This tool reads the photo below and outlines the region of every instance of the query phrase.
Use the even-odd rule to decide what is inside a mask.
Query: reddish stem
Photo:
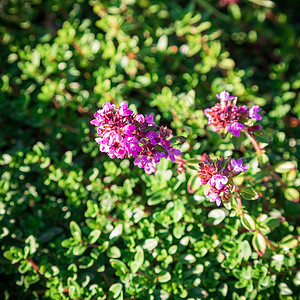
[[[238,187],[235,185],[236,200],[237,200],[238,209],[241,210],[242,206],[241,198],[240,196]]]
[[[34,262],[32,258],[28,258],[27,260],[37,272],[39,275],[39,276],[43,278],[47,281],[49,280],[40,272],[40,269],[38,265]]]
[[[264,234],[263,235],[259,229],[257,229],[258,231],[263,237],[266,242],[273,250],[277,251],[278,249],[278,247],[276,247]]]
[[[244,131],[246,135],[250,140],[255,150],[258,154],[260,154],[262,153],[262,149],[259,144],[254,137],[245,130],[246,131]],[[281,178],[273,169],[270,163],[268,162],[266,165],[266,166],[270,171],[273,177],[280,183],[282,187],[287,188],[287,185],[283,182]]]

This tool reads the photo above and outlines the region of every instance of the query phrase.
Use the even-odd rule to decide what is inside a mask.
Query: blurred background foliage
[[[162,0],[63,0],[1,0],[0,5],[0,79],[0,221],[0,251],[1,299],[204,299],[269,299],[272,295],[279,299],[296,299],[300,292],[299,251],[299,204],[297,162],[299,158],[299,86],[299,2],[291,0],[274,2],[269,0],[192,0],[186,1]],[[204,153],[247,158],[250,169],[239,181],[257,189],[261,197],[256,201],[242,201],[251,215],[250,219],[240,218],[232,211],[216,207],[203,198],[203,192],[195,180],[196,171],[190,167],[185,174],[177,174],[175,163],[161,162],[155,175],[145,175],[142,170],[135,167],[130,159],[112,160],[100,153],[94,140],[95,131],[89,123],[95,111],[107,100],[117,104],[127,100],[132,109],[141,113],[153,113],[158,124],[171,126],[174,133],[186,136],[187,140],[181,148],[185,159],[198,158]],[[239,97],[240,104],[261,105],[264,112],[262,128],[273,138],[272,143],[261,143],[266,155],[261,163],[247,141],[236,151],[228,138],[223,141],[220,136],[207,129],[203,109],[217,103],[215,94],[225,89]],[[270,171],[262,166],[268,159],[282,178],[284,188],[270,176]],[[261,232],[273,241],[273,248],[256,232]],[[187,192],[187,182],[196,192]]]

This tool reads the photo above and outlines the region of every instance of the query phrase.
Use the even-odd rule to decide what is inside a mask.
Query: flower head
[[[225,101],[232,100],[236,97],[232,96],[229,96],[231,95],[225,90],[223,91],[219,94],[218,94],[215,96],[221,100],[221,101]]]
[[[99,145],[100,151],[106,153],[111,158],[117,158],[122,159],[126,157],[136,157],[134,164],[140,168],[144,168],[145,172],[148,174],[155,172],[155,165],[163,158],[170,158],[170,160],[175,161],[175,155],[180,155],[180,150],[176,149],[170,147],[170,142],[168,138],[172,137],[172,131],[164,127],[159,127],[155,124],[153,115],[145,115],[140,114],[136,115],[128,107],[127,102],[121,102],[118,108],[109,102],[103,104],[102,109],[98,110],[94,115],[95,119],[89,122],[97,127],[97,132],[99,136],[95,140]]]
[[[210,201],[211,202],[216,202],[216,205],[219,206],[220,206],[221,202],[221,200],[218,193],[216,192],[210,192],[206,194],[206,196]]]
[[[231,165],[226,163],[229,160],[224,160],[223,158],[219,158],[215,161],[210,158],[212,157],[204,157],[204,161],[200,162],[199,165],[198,176],[200,180],[200,185],[206,185],[205,190],[205,195],[211,202],[215,202],[219,206],[222,200],[227,202],[231,197],[233,187],[232,177],[236,176],[238,173],[247,171],[247,166],[243,165],[242,159],[234,160],[236,159],[231,159]]]
[[[249,168],[245,165],[243,165],[243,162],[241,158],[236,161],[234,158],[231,160],[231,164],[233,168],[233,171],[236,173],[246,172],[248,169]]]
[[[260,110],[260,106],[256,105],[255,105],[250,108],[248,113],[250,118],[256,120],[260,120],[262,119],[261,115],[258,114],[258,113]]]
[[[213,176],[212,177],[209,181],[209,184],[212,186],[216,186],[214,187],[218,190],[221,190],[228,181],[228,178],[225,176],[220,175],[222,174],[217,174]]]
[[[128,104],[125,102],[121,102],[121,104],[119,106],[119,112],[120,116],[128,116],[132,114],[134,112],[128,109]]]
[[[244,125],[237,122],[232,123],[228,128],[228,131],[232,133],[235,137],[239,136],[241,130],[242,131],[244,129]]]
[[[171,148],[168,150],[168,157],[169,157],[171,161],[175,162],[175,156],[179,156],[181,153],[179,149]]]
[[[257,120],[261,120],[261,117],[258,113],[260,107],[256,105],[249,109],[244,105],[236,105],[236,97],[232,96],[225,90],[218,94],[215,96],[220,99],[220,102],[216,104],[212,107],[204,110],[204,114],[208,119],[208,123],[211,127],[213,131],[218,132],[225,134],[230,131],[234,136],[238,137],[241,131],[250,128],[254,131],[259,127],[253,127],[253,121],[250,119]]]

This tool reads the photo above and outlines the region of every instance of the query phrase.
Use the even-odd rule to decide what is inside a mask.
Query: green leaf
[[[289,288],[287,284],[282,282],[282,283],[279,284],[280,291],[280,295],[284,296],[288,296],[293,295],[293,291]]]
[[[266,219],[264,223],[271,229],[269,230],[272,230],[279,226],[285,219],[286,218],[280,217],[268,217],[270,218]]]
[[[141,131],[145,132],[158,132],[160,128],[157,126],[149,126],[147,127]]]
[[[210,218],[216,219],[213,221],[213,225],[217,225],[221,223],[224,219],[226,216],[226,214],[224,210],[222,209],[215,209],[211,211],[210,211],[208,215],[209,219]]]
[[[70,299],[75,299],[80,297],[81,295],[81,289],[79,285],[74,279],[70,278],[68,278],[69,296],[72,298]]]
[[[79,226],[75,221],[71,221],[70,223],[70,227],[71,233],[75,240],[81,241],[82,239],[81,234],[81,230]]]
[[[280,247],[286,249],[290,249],[294,248],[298,246],[298,240],[292,235],[288,235],[282,239],[279,244]]]
[[[293,169],[294,170],[291,170],[287,173],[286,178],[287,181],[293,183],[295,179],[297,176],[297,170]]]
[[[219,67],[223,69],[230,70],[234,69],[235,67],[235,61],[233,59],[229,58],[226,58],[222,59],[219,63]]]
[[[20,266],[19,264],[18,271],[22,274],[23,274],[30,270],[32,268],[32,264],[26,260],[22,260],[24,261],[21,261]]]
[[[107,256],[111,258],[120,258],[121,256],[121,252],[119,248],[115,246],[113,246],[109,248],[107,252]]]
[[[261,152],[258,156],[258,160],[261,166],[265,166],[268,162],[269,164],[269,157],[263,152]]]
[[[101,232],[99,229],[95,229],[89,234],[88,239],[90,244],[92,244],[96,243],[96,242],[100,236]]]
[[[123,230],[123,226],[122,224],[118,224],[113,230],[110,234],[109,237],[110,240],[117,237],[121,235]]]
[[[99,212],[99,208],[97,204],[97,203],[93,202],[95,201],[88,200],[87,203],[87,211],[85,212],[85,216],[88,217],[89,217],[93,218],[97,216]]]
[[[152,238],[145,240],[143,247],[145,249],[149,251],[151,251],[155,248],[157,247],[158,243],[158,241],[156,239]]]
[[[114,299],[116,299],[120,294],[122,290],[122,284],[120,283],[114,283],[116,284],[112,284],[109,289],[109,292]]]
[[[296,264],[296,260],[295,256],[292,252],[288,251],[290,252],[285,253],[283,261],[285,266],[288,268],[291,268],[295,266]]]
[[[185,208],[183,202],[180,200],[175,200],[174,203],[173,218],[175,223],[177,223],[183,216],[185,212]]]
[[[241,19],[241,11],[239,5],[238,5],[235,3],[230,3],[229,7],[228,5],[229,10],[234,18],[234,19],[238,20]]]
[[[293,280],[294,285],[298,287],[300,286],[300,271],[298,271],[295,275],[294,279]]]
[[[252,244],[255,250],[259,255],[263,255],[265,253],[267,246],[265,239],[262,234],[258,233],[255,233],[253,236],[252,240]]]
[[[224,207],[228,210],[231,210],[232,209],[232,205],[231,201],[227,202],[223,202]]]
[[[257,131],[255,133],[254,132],[255,138],[258,142],[263,143],[267,143],[267,144],[271,143],[272,139],[266,132],[267,131]]]
[[[158,276],[158,281],[162,283],[167,282],[171,279],[171,277],[170,273],[166,271],[162,271]]]
[[[245,261],[249,261],[248,260],[250,257],[252,253],[251,247],[248,241],[246,240],[244,240],[241,244],[241,255],[244,259]]]
[[[191,164],[199,164],[200,160],[198,159],[188,159],[187,161],[186,159],[186,164],[190,165]]]
[[[249,200],[257,200],[259,197],[258,193],[251,187],[245,187],[241,189],[240,194],[244,199]]]
[[[21,248],[18,248],[13,246],[13,247],[9,248],[11,249],[4,252],[4,257],[11,261],[12,263],[13,264],[14,264],[20,261],[23,257],[23,252]]]
[[[35,253],[39,246],[40,245],[36,243],[36,238],[32,235],[28,237],[25,241],[26,244],[29,244],[29,247],[30,251],[29,252],[31,255]]]
[[[169,140],[171,144],[171,146],[180,145],[184,143],[187,139],[186,137],[182,136],[174,136],[170,139]]]
[[[124,276],[129,271],[126,265],[122,261],[115,259],[110,259],[110,263],[112,267],[116,270],[121,272]]]
[[[287,200],[291,201],[296,203],[299,202],[299,191],[294,188],[286,188],[288,189],[284,189],[284,195]]]
[[[188,254],[184,256],[184,260],[188,262],[189,263],[194,263],[196,261],[196,257],[195,256],[191,254]]]
[[[168,153],[166,149],[165,148],[158,144],[156,144],[155,147],[157,151],[161,153],[166,153],[164,154],[168,155]]]
[[[256,229],[255,222],[251,216],[247,214],[244,214],[240,216],[241,222],[244,228],[248,230],[253,232]]]
[[[231,137],[231,141],[235,148],[235,149],[239,149],[243,140],[245,139],[245,135],[242,131],[239,136],[236,137],[234,136]]]
[[[136,251],[137,249],[137,251],[134,257],[134,261],[139,265],[137,266],[141,266],[143,264],[144,260],[144,252],[141,246],[137,246]]]
[[[189,180],[187,184],[188,192],[192,194],[196,192],[200,187],[201,186],[200,181],[200,179],[199,179],[197,174],[192,175],[189,179]]]
[[[150,206],[156,205],[162,202],[163,200],[164,202],[164,193],[162,192],[158,192],[154,194],[148,199],[147,204]]]
[[[286,173],[290,171],[291,170],[296,169],[296,167],[294,163],[290,161],[286,161],[288,162],[282,162],[276,165],[274,169],[276,171],[274,172],[281,173]]]
[[[165,51],[167,49],[168,43],[168,37],[166,35],[162,35],[159,39],[157,45],[157,50],[160,51]]]
[[[138,270],[140,266],[139,265],[137,262],[134,261],[130,263],[130,268],[132,272],[132,273],[136,273]]]
[[[81,255],[86,251],[87,247],[81,244],[74,246],[73,250],[72,251],[74,255],[79,256]]]

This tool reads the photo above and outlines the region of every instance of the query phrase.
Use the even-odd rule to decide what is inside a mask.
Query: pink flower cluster
[[[230,164],[226,162],[222,157],[214,161],[208,156],[203,162],[199,163],[198,177],[200,178],[200,185],[206,185],[207,187],[205,190],[205,196],[212,202],[216,202],[218,207],[221,203],[221,199],[225,202],[231,198],[231,192],[233,188],[233,184],[232,177],[233,177],[242,172],[246,172],[248,168],[243,163],[242,159],[238,159],[237,161],[232,157]]]
[[[106,153],[111,158],[117,158],[122,159],[126,157],[136,157],[134,164],[140,168],[144,168],[145,172],[148,174],[155,172],[155,165],[163,158],[175,161],[175,156],[180,155],[180,150],[171,147],[171,144],[168,138],[172,137],[172,132],[168,128],[155,125],[153,121],[153,115],[149,115],[135,114],[128,107],[127,102],[122,102],[118,108],[109,102],[106,102],[101,109],[94,114],[94,118],[90,123],[96,126],[99,137],[95,139],[100,146],[100,151]]]
[[[253,120],[260,120],[263,118],[259,115],[260,107],[257,105],[255,105],[249,109],[244,105],[236,105],[237,97],[231,96],[224,90],[219,94],[215,95],[220,99],[220,102],[210,108],[205,109],[204,112],[205,115],[208,119],[208,124],[212,126],[213,131],[218,132],[224,133],[231,132],[235,137],[239,136],[241,130],[247,130],[251,133],[261,129],[261,125],[253,125]]]

